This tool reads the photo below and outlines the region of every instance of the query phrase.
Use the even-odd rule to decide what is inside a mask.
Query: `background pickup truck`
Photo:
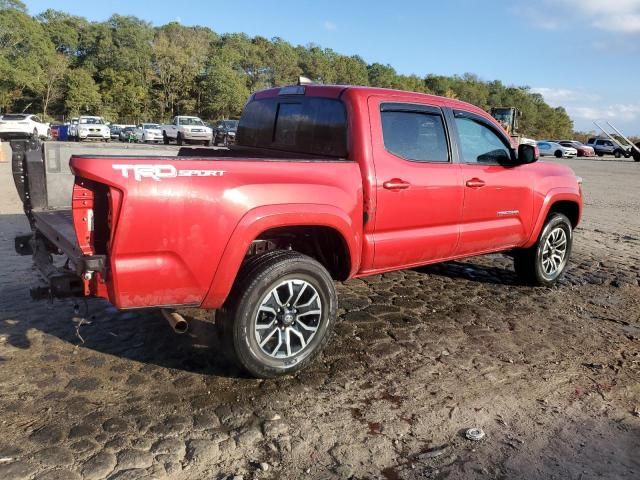
[[[187,306],[216,310],[215,321],[233,358],[255,376],[271,377],[295,371],[308,364],[324,345],[336,320],[337,300],[333,282],[491,252],[507,252],[514,257],[516,271],[525,282],[552,286],[565,270],[571,250],[573,231],[580,219],[582,205],[581,182],[569,168],[556,163],[537,162],[537,147],[524,145],[514,148],[501,126],[483,110],[459,101],[421,94],[373,88],[307,85],[276,88],[253,94],[246,106],[238,127],[237,144],[232,150],[195,150],[210,156],[168,157],[76,155],[70,160],[71,172],[64,178],[49,173],[51,162],[45,161],[36,141],[14,147],[14,174],[33,232],[16,239],[17,251],[31,255],[48,281],[46,291],[58,296],[93,296],[105,298],[121,310],[155,306],[165,309]],[[52,262],[52,253],[61,255],[63,262]]]
[[[186,143],[200,142],[207,146],[211,145],[213,137],[213,130],[204,123],[199,117],[189,116],[175,116],[171,124],[161,126],[164,144],[168,144],[174,140],[178,145],[182,145]]]

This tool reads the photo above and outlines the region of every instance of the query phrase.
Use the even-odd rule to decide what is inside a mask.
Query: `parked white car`
[[[98,116],[81,116],[78,120],[76,140],[79,141],[90,139],[102,140],[108,143],[111,139],[111,134],[109,126],[107,126],[102,118]]]
[[[31,114],[5,114],[0,117],[0,139],[6,140],[13,138],[23,138],[27,137],[40,138],[50,138],[50,127],[48,123],[42,122],[38,116]]]
[[[138,141],[144,143],[149,143],[162,142],[163,140],[162,128],[159,124],[149,123],[144,123],[139,125],[138,125],[134,133]]]
[[[190,142],[201,142],[208,146],[211,145],[213,137],[213,130],[204,123],[199,117],[191,116],[175,116],[171,124],[162,126],[163,142],[168,145],[171,141],[175,141],[179,145]]]
[[[73,117],[68,124],[68,138],[70,139],[74,139],[77,137],[78,119],[77,117]]]
[[[549,141],[538,141],[537,144],[539,151],[540,156],[554,156],[557,158],[569,158],[577,156],[577,152],[576,148],[564,146],[558,143]]]

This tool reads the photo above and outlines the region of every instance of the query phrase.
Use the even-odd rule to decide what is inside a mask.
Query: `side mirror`
[[[536,162],[539,158],[539,152],[538,147],[533,145],[527,144],[520,144],[518,148],[518,153],[517,164],[528,164]]]

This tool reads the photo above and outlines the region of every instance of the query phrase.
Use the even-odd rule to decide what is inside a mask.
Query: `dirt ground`
[[[222,359],[211,315],[193,310],[183,312],[192,319],[191,333],[177,337],[157,312],[121,313],[101,301],[80,302],[32,303],[27,289],[35,278],[30,259],[13,253],[13,235],[29,230],[10,182],[8,163],[0,164],[0,479],[133,479],[144,478],[207,479],[237,478],[278,479],[515,479],[639,479],[640,470],[640,165],[627,160],[566,160],[583,177],[586,202],[583,223],[576,232],[572,261],[564,281],[552,290],[519,286],[508,258],[497,255],[350,281],[340,285],[340,320],[327,349],[313,366],[292,378],[264,381],[247,378]],[[469,427],[481,427],[487,435],[476,443],[463,437]]]

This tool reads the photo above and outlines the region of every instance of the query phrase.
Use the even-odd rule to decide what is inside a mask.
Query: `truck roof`
[[[486,111],[472,104],[455,99],[429,94],[393,89],[363,86],[341,85],[295,85],[268,89],[257,92],[253,95],[253,99],[259,99],[277,96],[281,94],[281,90],[286,89],[287,95],[300,95],[331,98],[340,98],[348,91],[360,96],[368,97],[374,95],[396,96],[401,97],[405,101],[409,101],[414,100],[422,103],[426,102],[435,106],[455,108],[459,108],[477,113],[487,117],[492,118]]]

